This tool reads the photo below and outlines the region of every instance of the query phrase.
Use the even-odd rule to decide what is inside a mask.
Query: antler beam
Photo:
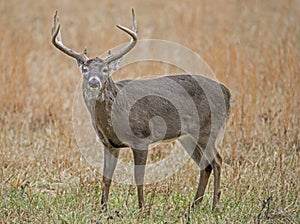
[[[132,9],[132,14],[133,20],[132,29],[130,29],[120,25],[117,25],[117,29],[118,28],[125,32],[131,36],[131,40],[129,44],[118,52],[119,53],[113,54],[109,54],[107,58],[105,59],[108,64],[110,62],[116,60],[120,58],[124,55],[126,54],[136,45],[137,41],[137,23],[135,15],[134,9]]]
[[[83,63],[89,59],[86,55],[85,52],[81,54],[71,49],[70,49],[63,44],[61,36],[59,19],[57,11],[56,11],[53,18],[52,29],[52,42],[56,48],[57,48],[63,52],[64,53],[70,56]]]

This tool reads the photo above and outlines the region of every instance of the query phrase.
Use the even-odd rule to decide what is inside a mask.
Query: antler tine
[[[132,16],[133,20],[132,29],[136,34],[138,33],[137,28],[137,23],[135,13],[134,8],[132,8]]]
[[[117,27],[118,28],[122,30],[131,36],[131,40],[129,44],[118,52],[119,53],[113,54],[111,54],[105,59],[108,63],[112,61],[116,60],[120,58],[124,55],[126,54],[136,45],[137,41],[137,21],[136,21],[134,9],[132,9],[132,18],[133,16],[132,30],[126,27],[120,25],[116,25]]]
[[[74,58],[83,63],[88,60],[88,56],[87,58],[85,51],[81,54],[76,52],[76,51],[70,49],[63,44],[61,36],[59,19],[57,10],[56,10],[53,18],[52,29],[52,41],[53,45],[64,53]]]
[[[54,37],[52,36],[57,36],[58,33],[60,28],[58,27],[60,26],[59,22],[58,11],[56,10],[53,18],[52,25],[52,31],[51,29],[52,38]],[[58,26],[57,24],[58,22]]]

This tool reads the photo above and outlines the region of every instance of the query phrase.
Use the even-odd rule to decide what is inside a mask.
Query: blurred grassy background
[[[138,223],[145,222],[155,223],[164,221],[174,223],[190,221],[194,223],[224,222],[249,223],[259,222],[274,223],[299,223],[300,149],[299,119],[300,59],[300,1],[236,1],[207,1],[120,1],[32,1],[0,1],[0,161],[0,223],[16,222],[93,223],[106,221],[127,223],[132,222]],[[184,213],[195,193],[198,180],[198,170],[191,161],[179,172],[163,183],[153,184],[146,187],[146,198],[150,213],[146,214],[136,212],[136,197],[134,187],[113,184],[111,195],[110,210],[104,214],[99,213],[99,201],[101,189],[101,176],[85,161],[76,145],[71,123],[72,113],[73,93],[81,77],[74,60],[57,51],[50,43],[51,24],[54,11],[58,9],[60,15],[64,44],[80,52],[86,46],[90,56],[100,55],[117,45],[128,41],[128,37],[114,27],[118,23],[128,26],[131,20],[129,11],[132,7],[136,10],[139,28],[139,39],[153,38],[174,41],[186,46],[202,56],[216,74],[217,78],[232,90],[234,103],[222,150],[224,160],[222,182],[221,213],[210,213],[212,189],[208,189],[204,203],[185,218]],[[126,78],[126,71],[135,76],[157,74],[163,74],[164,69],[156,64],[144,66],[137,64],[114,76],[118,79]],[[154,149],[149,159],[164,156]]]

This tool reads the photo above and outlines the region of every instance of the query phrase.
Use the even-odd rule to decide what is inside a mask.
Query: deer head
[[[114,53],[109,52],[106,58],[102,59],[98,57],[92,58],[88,58],[86,49],[84,49],[83,53],[79,53],[67,47],[63,44],[60,29],[60,25],[58,16],[56,11],[53,19],[52,30],[52,42],[54,46],[67,55],[76,59],[81,72],[83,76],[83,86],[94,92],[99,92],[103,91],[106,87],[108,83],[109,78],[113,71],[117,70],[122,57],[126,54],[136,45],[137,41],[137,24],[134,11],[132,8],[132,15],[133,19],[132,30],[118,24],[117,27],[131,36],[131,40],[127,46],[126,46],[118,52]]]

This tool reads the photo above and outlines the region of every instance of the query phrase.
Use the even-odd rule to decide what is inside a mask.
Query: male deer
[[[76,59],[83,77],[82,90],[85,103],[90,113],[94,129],[105,147],[104,154],[103,186],[101,203],[103,208],[107,207],[109,191],[114,170],[116,166],[120,148],[129,147],[133,150],[135,167],[134,176],[137,187],[138,203],[141,209],[144,205],[143,187],[145,168],[149,144],[161,141],[179,139],[186,150],[200,168],[200,177],[197,191],[193,202],[193,206],[201,202],[212,170],[214,174],[214,181],[213,210],[218,205],[220,194],[220,179],[222,158],[219,153],[218,149],[230,108],[230,90],[223,85],[204,76],[186,74],[165,76],[160,78],[136,80],[125,80],[114,82],[111,77],[112,72],[117,69],[121,58],[133,48],[137,42],[137,26],[134,12],[132,9],[133,23],[132,30],[117,24],[117,27],[128,34],[131,38],[129,44],[118,52],[113,54],[109,53],[107,57],[103,59],[97,57],[93,58],[88,58],[86,50],[80,53],[70,49],[63,44],[61,36],[57,11],[54,16],[52,30],[52,42],[54,46],[64,53]],[[129,96],[144,96],[135,102],[128,109]],[[189,101],[194,103],[194,108],[185,105]],[[124,121],[129,121],[129,129],[123,126]],[[154,121],[158,117],[163,119],[162,126],[158,125],[162,120]],[[167,93],[169,98],[162,97]],[[119,103],[114,102],[120,97]],[[178,107],[184,108],[180,111],[179,112]],[[152,94],[148,94],[150,89]],[[129,84],[130,88],[126,88]]]

